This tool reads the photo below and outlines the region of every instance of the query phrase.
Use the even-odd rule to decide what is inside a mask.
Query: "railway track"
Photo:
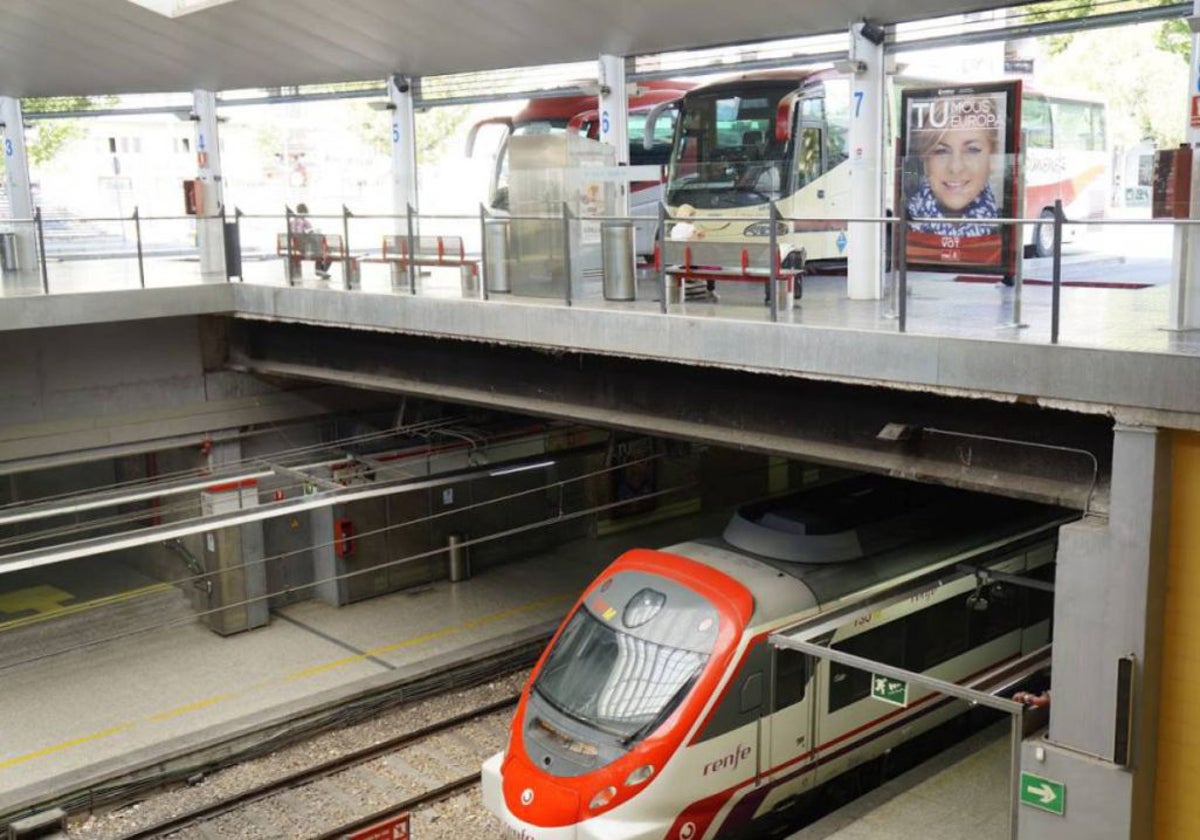
[[[514,695],[272,780],[204,806],[122,835],[120,840],[144,840],[167,837],[244,837],[337,838],[398,812],[413,810],[469,789],[479,781],[479,764],[504,746],[510,714],[519,697]]]

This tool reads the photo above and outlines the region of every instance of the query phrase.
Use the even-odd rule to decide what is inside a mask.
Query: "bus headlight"
[[[647,764],[640,767],[631,772],[624,782],[624,785],[628,787],[639,785],[651,778],[655,771],[654,765]]]
[[[767,221],[762,221],[750,224],[743,230],[743,235],[750,237],[766,237],[771,235],[771,222]],[[776,225],[776,235],[781,236],[785,235],[789,232],[789,228],[787,224],[779,221]]]
[[[616,795],[617,791],[615,787],[609,786],[596,793],[589,804],[589,809],[595,811],[603,808],[609,804]]]

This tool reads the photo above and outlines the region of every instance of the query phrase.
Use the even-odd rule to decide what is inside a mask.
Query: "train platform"
[[[234,738],[252,739],[255,732],[319,707],[484,658],[515,642],[539,640],[551,631],[593,576],[625,549],[637,545],[662,545],[722,527],[725,518],[690,516],[566,545],[527,560],[487,569],[460,583],[441,582],[338,608],[307,600],[273,611],[269,626],[224,638],[193,622],[127,635],[117,640],[19,664],[0,670],[4,685],[0,726],[0,814],[10,814],[66,790],[76,790]],[[63,594],[101,603],[113,596],[98,589],[84,562],[72,571],[62,567],[53,587]],[[93,638],[108,635],[107,612],[96,612],[89,629]],[[79,608],[72,620],[86,621],[88,610]],[[112,575],[109,588],[131,582]],[[5,626],[0,623],[0,647],[5,646]]]
[[[1006,720],[995,724],[948,749],[788,837],[787,840],[893,840],[897,838],[920,837],[926,840],[1011,840],[1010,822],[1011,808],[1011,751],[1010,724]]]

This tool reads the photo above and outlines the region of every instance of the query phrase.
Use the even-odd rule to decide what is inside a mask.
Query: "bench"
[[[468,287],[477,288],[477,279],[479,275],[479,259],[466,257],[463,237],[455,235],[445,236],[424,235],[413,237],[413,254],[410,259],[408,236],[403,235],[384,235],[379,256],[362,258],[364,262],[387,263],[393,266],[393,284],[402,283],[404,271],[410,264],[417,267],[455,267],[463,269],[463,283],[464,295]]]
[[[676,287],[680,301],[687,300],[688,283],[724,281],[754,282],[766,285],[771,276],[769,242],[750,243],[713,242],[700,239],[687,240],[667,240],[664,244],[665,254],[656,253],[656,264]],[[777,252],[774,258],[774,273],[779,283],[779,309],[789,310],[802,294],[804,251],[799,250],[799,267],[783,268]]]
[[[346,251],[343,236],[336,234],[324,234],[312,232],[277,234],[276,254],[285,259],[285,276],[290,284],[300,277],[302,260],[310,260],[318,264],[330,265],[335,261],[346,261],[349,256]],[[355,260],[351,260],[351,274],[356,274]],[[348,286],[356,282],[356,278],[347,277]]]

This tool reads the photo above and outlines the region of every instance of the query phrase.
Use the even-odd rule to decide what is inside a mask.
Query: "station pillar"
[[[852,82],[848,143],[850,183],[849,218],[877,218],[883,215],[883,160],[886,152],[883,148],[885,103],[883,38],[881,27],[863,22],[851,24],[849,54]],[[883,252],[886,235],[880,223],[850,222],[847,233],[847,291],[849,299],[868,300],[881,299],[883,286]]]
[[[22,109],[18,98],[0,96],[0,141],[3,145],[5,169],[4,181],[10,203],[12,218],[18,220],[26,220],[26,224],[16,224],[7,232],[14,235],[18,269],[29,271],[37,267],[36,233],[33,225],[34,207],[25,140]]]
[[[600,87],[598,99],[599,129],[599,140],[610,145],[615,149],[615,161],[618,166],[628,166],[629,160],[628,107],[625,57],[601,53],[599,57],[599,81]],[[620,182],[618,188],[615,215],[626,216],[629,212],[629,182]]]
[[[1020,840],[1149,840],[1154,836],[1155,791],[1162,675],[1163,628],[1171,519],[1171,433],[1159,429],[1117,425],[1114,435],[1109,517],[1090,516],[1061,529],[1056,573],[1050,719],[1046,734],[1023,742],[1021,758],[1022,779],[1035,793],[1054,791],[1046,800],[1059,806],[1044,810],[1022,793],[1018,816]]]
[[[1169,326],[1176,330],[1200,330],[1200,226],[1191,225],[1175,227],[1173,242]],[[1191,38],[1191,54],[1185,114],[1188,120],[1185,130],[1185,144],[1192,149],[1193,156],[1191,176],[1190,215],[1192,219],[1200,218],[1200,34],[1194,31]],[[1200,20],[1200,0],[1194,0],[1192,22]]]
[[[220,145],[216,107],[216,95],[213,91],[193,90],[193,118],[195,125],[195,147],[197,155],[197,172],[199,205],[196,219],[197,237],[202,282],[223,282],[227,280],[225,261],[224,231],[220,215],[224,203]]]
[[[408,206],[418,209],[416,144],[415,133],[415,88],[418,81],[405,76],[393,75],[388,79],[387,88],[392,117],[391,133],[393,176],[393,198],[394,214],[404,216]],[[404,233],[402,222],[396,234]]]

